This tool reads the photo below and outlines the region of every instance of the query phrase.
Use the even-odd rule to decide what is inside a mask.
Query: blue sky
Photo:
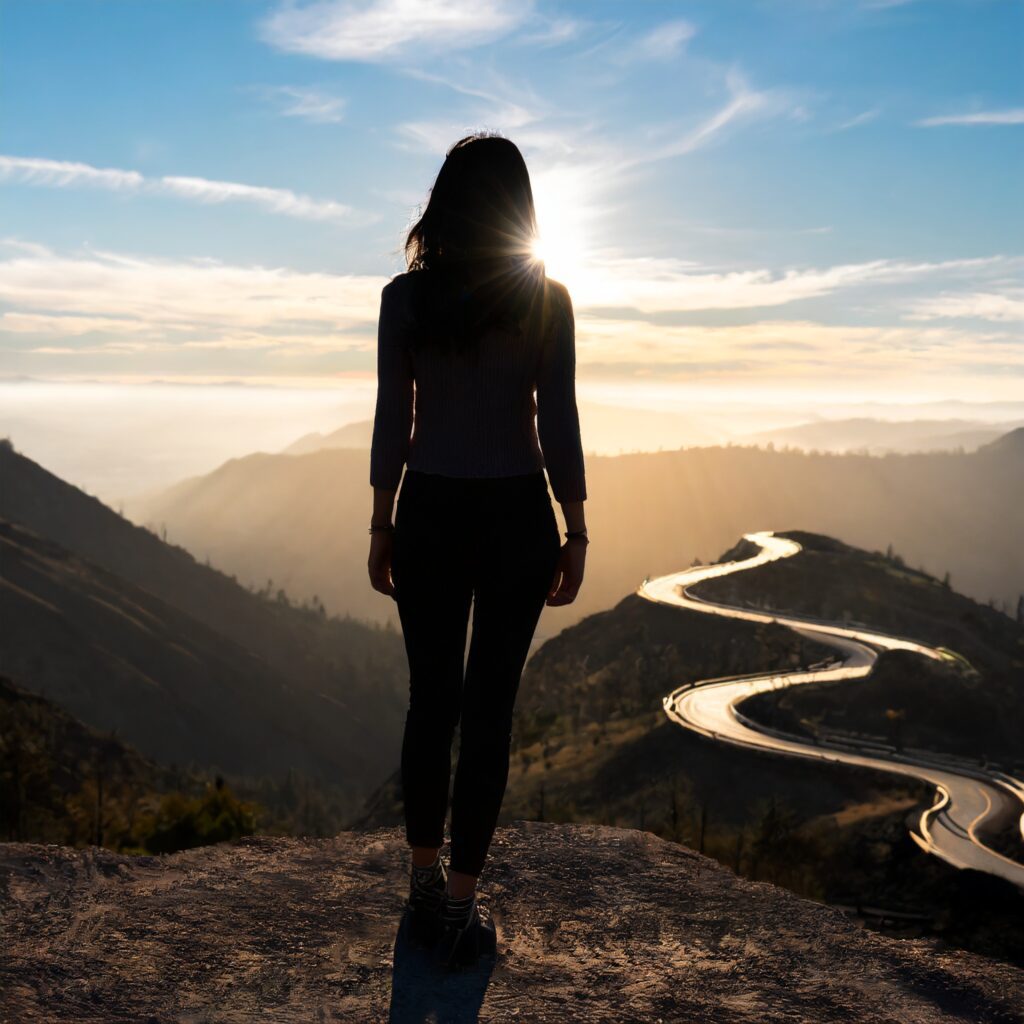
[[[1024,218],[1019,183],[1024,167],[1024,4],[1007,0],[789,0],[559,4],[513,0],[284,3],[253,0],[4,0],[0,46],[0,331],[0,376],[52,379],[309,381],[338,387],[372,378],[379,289],[401,267],[401,239],[452,141],[477,128],[499,131],[520,144],[533,175],[549,272],[569,284],[576,303],[579,382],[697,387],[733,393],[840,393],[851,398],[1024,398]]]

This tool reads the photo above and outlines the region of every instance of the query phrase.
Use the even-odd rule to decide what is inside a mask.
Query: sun
[[[531,254],[535,259],[545,263],[546,269],[551,276],[560,279],[565,276],[572,276],[573,269],[577,266],[580,255],[576,247],[566,235],[556,229],[536,238],[531,248]]]
[[[585,273],[587,254],[585,224],[585,209],[578,190],[573,188],[573,182],[563,175],[548,175],[537,181],[534,188],[539,234],[531,247],[533,257],[543,262],[548,275],[572,288],[574,284],[579,284]]]

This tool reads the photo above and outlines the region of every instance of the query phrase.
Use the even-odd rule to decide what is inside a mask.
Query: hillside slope
[[[328,618],[319,607],[292,607],[285,597],[254,593],[122,517],[18,454],[0,446],[0,516],[11,520],[4,528],[5,555],[1,565],[6,620],[15,623],[0,654],[0,668],[32,692],[46,691],[91,726],[118,730],[144,753],[168,762],[191,759],[252,775],[294,767],[347,790],[355,800],[384,774],[398,745],[406,701],[407,667],[400,635],[361,622]]]
[[[401,648],[399,637],[384,638],[362,621],[343,621],[333,624],[334,636],[343,642],[322,652],[315,629],[294,609],[275,607],[240,585],[236,579],[197,561],[189,551],[164,541],[148,529],[135,525],[100,502],[10,448],[0,444],[0,517],[19,523],[150,592],[282,667],[291,669],[310,661],[313,654],[337,659],[343,650],[356,651],[363,657],[393,657]],[[344,565],[332,566],[327,556],[322,556],[327,571],[343,572]],[[260,544],[269,555],[274,538],[264,535]],[[342,664],[352,672],[354,666],[342,657]],[[261,574],[257,582],[264,585],[267,576]]]
[[[175,789],[189,789],[196,781],[180,771],[156,764],[111,734],[89,728],[54,703],[15,685],[11,680],[0,675],[0,839],[72,844],[95,842],[99,836],[106,843],[145,797]],[[97,822],[97,798],[102,800],[102,815]]]
[[[354,727],[361,728],[359,706],[349,707],[343,692],[334,697],[305,693],[286,676],[274,671],[262,659],[158,598],[17,525],[0,520],[0,615],[10,632],[0,652],[0,672],[30,681],[33,692],[43,692],[88,725],[118,732],[150,757],[166,763],[203,764],[234,774],[282,775],[291,767],[339,783],[359,768],[364,780],[367,765],[358,763],[373,752]],[[340,733],[349,732],[349,743],[343,747],[336,742]]]
[[[407,1021],[727,1021],[733,1024],[787,1024],[870,1021],[910,1024],[1019,1024],[1024,1003],[1024,970],[925,941],[897,942],[864,931],[841,915],[769,885],[749,883],[683,847],[628,829],[520,823],[498,830],[480,901],[497,926],[500,955],[469,971],[443,976],[398,933],[407,885],[407,847],[398,828],[321,840],[252,839],[155,859],[19,845],[0,848],[1,923],[8,945],[0,973],[0,1017],[27,1022],[137,1022],[142,1020]]]

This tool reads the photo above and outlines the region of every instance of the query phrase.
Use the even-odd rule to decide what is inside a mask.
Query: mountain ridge
[[[0,519],[7,553],[0,567],[0,591],[8,620],[21,622],[2,649],[0,665],[19,685],[37,692],[46,684],[84,722],[100,729],[116,726],[145,753],[167,760],[190,755],[237,772],[287,771],[290,763],[334,785],[350,786],[353,799],[377,782],[399,738],[405,704],[406,662],[400,635],[354,620],[331,619],[317,606],[294,607],[284,594],[256,593],[136,525],[19,454],[0,447]]]
[[[1012,534],[1019,508],[1018,482],[1024,471],[1024,455],[1014,450],[883,456],[814,454],[732,446],[588,458],[588,526],[594,542],[588,551],[587,579],[576,603],[543,611],[537,633],[541,639],[586,615],[611,606],[645,576],[684,566],[722,550],[750,528],[781,529],[795,522],[819,533],[843,537],[861,548],[884,550],[891,542],[911,565],[924,565],[938,575],[949,569],[961,589],[982,601],[992,598],[1015,605],[1024,575],[1024,551]],[[349,449],[290,456],[260,456],[258,461],[235,461],[192,485],[188,498],[129,511],[140,521],[166,524],[173,539],[248,582],[260,583],[268,574],[295,594],[317,594],[332,611],[358,613],[398,624],[391,601],[367,601],[347,581],[365,579],[365,525],[371,500],[365,451]]]

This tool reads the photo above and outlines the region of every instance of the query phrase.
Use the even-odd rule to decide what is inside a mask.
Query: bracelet
[[[369,533],[380,532],[393,532],[395,528],[394,523],[389,523],[384,525],[377,525],[371,524],[368,531]]]
[[[586,529],[578,531],[566,531],[565,534],[567,540],[583,540],[585,544],[589,544],[589,538]]]

